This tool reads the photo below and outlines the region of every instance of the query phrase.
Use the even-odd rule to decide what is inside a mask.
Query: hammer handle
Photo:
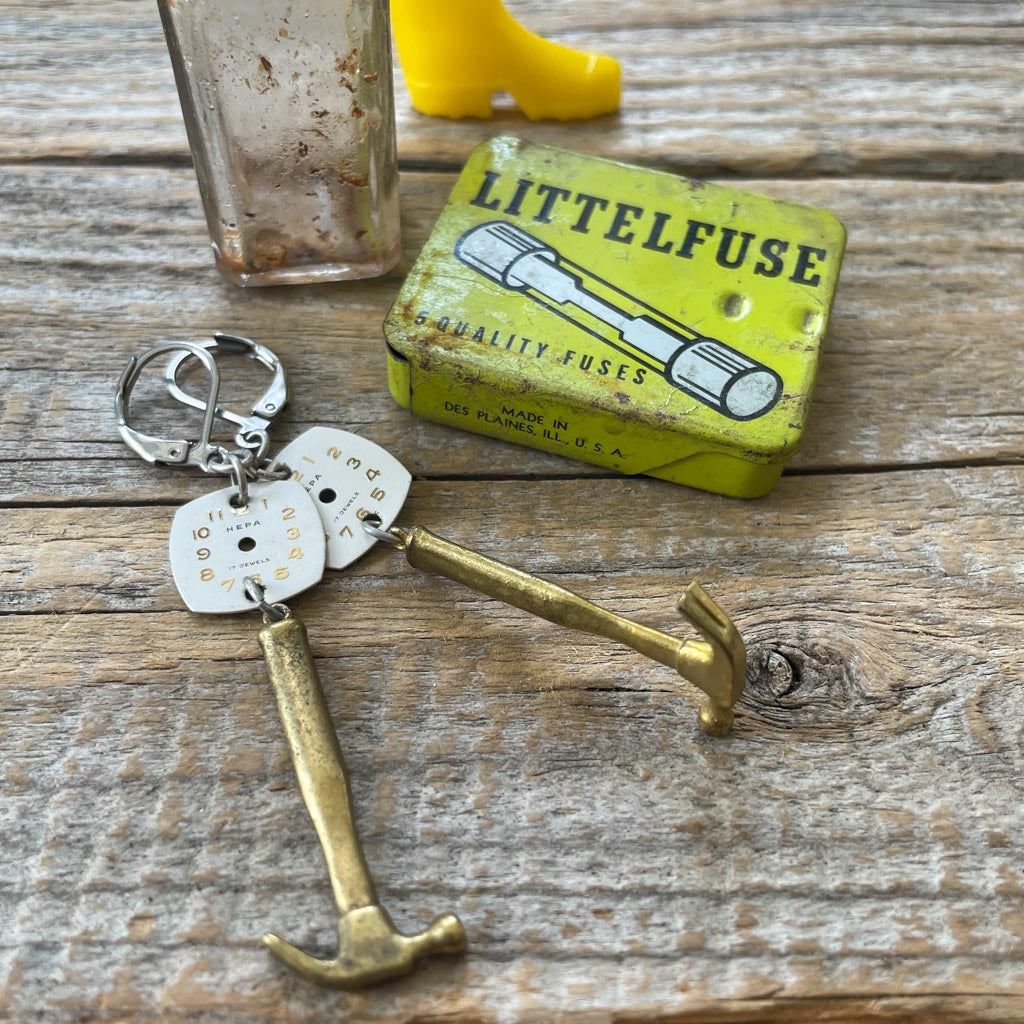
[[[667,666],[675,668],[683,643],[670,635],[613,613],[566,589],[440,537],[419,526],[403,532],[404,549],[407,560],[414,567],[437,573],[487,595],[557,624],[601,636],[621,643]]]
[[[258,635],[286,735],[294,767],[305,803],[322,846],[337,906],[342,913],[378,902],[355,827],[350,786],[342,754],[310,650],[305,625],[293,616],[265,626]]]
[[[671,635],[613,613],[564,588],[524,572],[435,535],[421,526],[391,531],[412,566],[437,573],[549,621],[617,641],[658,662],[672,668],[703,691],[709,699],[701,708],[699,719],[704,732],[723,736],[732,725],[732,708],[742,691],[746,662],[746,649],[733,623],[694,581],[689,585],[676,607],[703,635],[704,639],[681,641]]]

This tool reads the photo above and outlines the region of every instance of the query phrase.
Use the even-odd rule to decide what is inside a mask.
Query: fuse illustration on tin
[[[520,293],[588,333],[663,375],[669,383],[730,419],[744,421],[762,417],[774,407],[782,394],[782,379],[776,371],[719,340],[706,336],[653,308],[563,256],[557,250],[512,223],[493,220],[466,231],[456,243],[454,253],[459,260],[501,287]],[[630,313],[629,307],[642,309],[641,313]]]

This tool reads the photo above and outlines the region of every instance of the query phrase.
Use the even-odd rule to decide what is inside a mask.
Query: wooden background
[[[380,322],[402,279],[245,293],[214,274],[159,21],[151,0],[0,0],[0,297],[2,436],[0,788],[0,1018],[14,1021],[253,1022],[775,1022],[1024,1021],[1023,557],[1024,8],[1010,0],[653,0],[508,3],[535,30],[619,56],[626,71],[622,116],[569,127],[526,123],[515,113],[455,124],[416,116],[398,87],[407,268],[474,143],[498,131],[729,182],[833,209],[849,227],[850,243],[805,445],[772,495],[748,504],[645,479],[629,479],[413,419],[386,396]],[[735,617],[749,645],[748,687],[730,740],[707,740],[694,729],[695,695],[667,671],[603,642],[567,634],[411,568],[381,549],[300,600],[352,775],[362,832],[384,903],[408,931],[450,908],[466,921],[472,953],[362,995],[320,992],[277,968],[257,942],[268,927],[307,947],[334,948],[334,913],[322,861],[295,787],[249,617],[196,617],[181,609],[164,554],[173,508],[208,489],[208,480],[142,465],[113,432],[112,387],[128,356],[163,338],[200,336],[215,327],[253,335],[282,354],[297,389],[279,438],[320,422],[355,430],[391,448],[416,474],[404,521],[423,523],[661,627],[675,629],[674,597],[694,577]]]

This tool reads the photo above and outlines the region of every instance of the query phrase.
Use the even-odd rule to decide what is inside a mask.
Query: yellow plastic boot
[[[618,62],[609,57],[570,49],[543,39],[525,29],[505,9],[501,0],[391,0],[393,31],[414,108],[425,114],[455,118],[492,116],[492,94],[501,91],[510,93],[530,120],[590,118],[615,111],[619,107],[621,70]]]

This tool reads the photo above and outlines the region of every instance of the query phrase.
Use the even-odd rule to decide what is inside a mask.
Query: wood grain
[[[341,1019],[361,1024],[986,1024],[1024,1021],[1023,712],[1024,350],[1019,342],[1024,271],[1024,96],[1019,85],[1024,9],[1012,0],[748,0],[507,2],[527,24],[555,39],[616,54],[626,67],[622,114],[586,124],[533,125],[507,109],[488,122],[435,121],[412,113],[398,78],[405,252],[402,266],[379,282],[245,292],[222,283],[213,270],[165,47],[151,0],[0,0],[0,496],[0,832],[0,1019],[22,1024],[301,1024]],[[642,478],[630,479],[411,418],[385,394],[380,323],[472,146],[498,131],[708,177],[835,210],[851,237],[804,446],[771,496],[746,504]],[[665,669],[597,639],[567,633],[411,568],[383,549],[294,602],[307,624],[352,777],[362,834],[384,902],[407,930],[450,908],[466,920],[472,949],[466,960],[433,963],[408,980],[356,995],[319,992],[270,963],[257,938],[268,927],[309,948],[332,948],[330,888],[293,777],[249,617],[196,617],[182,610],[165,559],[173,508],[208,489],[207,479],[145,466],[124,450],[112,430],[112,386],[127,358],[158,339],[199,335],[216,327],[254,334],[280,352],[297,387],[277,435],[284,441],[316,422],[351,428],[389,447],[416,475],[403,517],[562,583],[621,612],[684,636],[673,599],[696,577],[738,622],[749,647],[747,685],[732,738],[712,741],[695,730],[696,692]],[[165,423],[166,406],[141,389],[143,424]]]
[[[861,175],[994,178],[1021,177],[1024,169],[1019,53],[1024,37],[1024,10],[1013,0],[909,0],[839,4],[828,0],[691,0],[685,4],[634,3],[612,7],[601,0],[576,0],[569,6],[535,0],[511,0],[509,7],[534,29],[567,44],[610,52],[625,65],[624,102],[620,115],[571,127],[574,149],[654,162],[693,175]],[[156,10],[146,0],[106,0],[62,5],[51,0],[7,0],[0,9],[0,36],[11,40],[0,68],[0,159],[187,160],[187,146]],[[458,166],[478,141],[502,130],[557,145],[565,142],[564,126],[528,123],[516,112],[504,112],[491,121],[446,122],[412,112],[399,77],[397,103],[402,158],[411,165]]]
[[[418,476],[592,474],[584,465],[413,419],[385,395],[381,321],[454,182],[449,174],[407,173],[403,178],[406,254],[400,269],[384,281],[246,292],[222,283],[212,266],[194,182],[190,170],[10,167],[0,170],[0,198],[20,228],[0,237],[0,257],[11,272],[0,283],[0,331],[12,339],[0,375],[0,459],[19,464],[0,484],[2,500],[34,503],[53,495],[52,481],[63,478],[60,501],[167,500],[202,493],[206,481],[143,466],[117,439],[111,420],[112,387],[128,357],[160,339],[201,335],[218,328],[252,335],[282,354],[297,392],[277,431],[282,441],[319,422],[359,431],[392,450]],[[1024,456],[1024,412],[1019,383],[1024,377],[1024,347],[1008,342],[1024,314],[1020,280],[1024,278],[1024,186],[856,181],[749,181],[750,189],[828,207],[850,225],[850,242],[805,440],[791,467],[797,473],[1020,459]]]
[[[249,620],[189,616],[160,575],[169,509],[137,509],[130,537],[118,532],[108,509],[15,511],[4,557],[17,598],[6,621],[4,826],[9,847],[0,887],[9,915],[7,1012],[25,1014],[52,977],[44,1004],[60,1015],[64,998],[95,1018],[318,1021],[326,1011],[382,1022],[445,1013],[457,1020],[606,1019],[609,1006],[629,1006],[638,1019],[744,1020],[860,1020],[893,1010],[896,1019],[1015,1021],[1024,1010],[1024,911],[1021,837],[1008,815],[1020,798],[1019,639],[1024,568],[1003,555],[1021,525],[1019,467],[793,479],[755,507],[696,494],[679,520],[677,488],[649,480],[535,482],[526,509],[518,484],[417,484],[408,514],[464,539],[487,536],[490,549],[654,624],[673,629],[672,598],[693,574],[736,616],[750,647],[748,684],[732,739],[716,742],[695,733],[692,693],[664,670],[596,639],[569,635],[413,569],[383,550],[294,603],[307,621],[353,776],[363,835],[386,902],[408,926],[451,907],[467,919],[473,951],[464,964],[435,964],[411,980],[356,997],[316,992],[269,966],[255,939],[269,925],[302,943],[331,943],[330,894],[288,764]]]

